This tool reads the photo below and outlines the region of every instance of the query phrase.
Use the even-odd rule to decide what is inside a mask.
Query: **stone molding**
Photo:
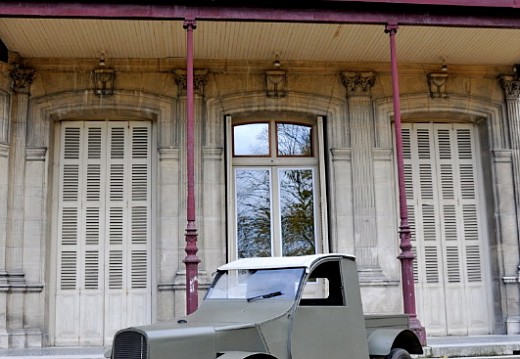
[[[371,150],[373,151],[372,152],[374,161],[392,161],[393,157],[393,151],[388,149],[384,149],[376,148]]]
[[[47,148],[27,148],[26,151],[26,160],[29,161],[44,161],[46,156],[47,150]]]
[[[332,161],[349,161],[351,160],[351,156],[352,154],[350,149],[331,149]]]
[[[25,279],[25,275],[23,272],[15,271],[4,271],[6,270],[0,272],[0,292],[8,293],[19,292],[34,292],[39,293],[43,291],[44,286],[43,284],[27,283]]]
[[[0,157],[8,158],[7,157],[9,156],[10,146],[5,144],[1,144],[0,142]]]
[[[492,151],[493,157],[493,159],[495,163],[510,163],[512,160],[512,154],[511,150],[494,150]]]
[[[507,148],[507,138],[503,135],[506,133],[504,128],[502,119],[504,115],[504,104],[501,102],[491,101],[486,98],[479,98],[456,94],[451,94],[450,97],[441,102],[425,94],[401,95],[401,115],[403,119],[413,116],[425,115],[434,116],[438,113],[442,114],[451,113],[455,115],[463,115],[468,117],[484,119],[490,122],[490,126],[489,141],[491,149],[502,149]],[[375,148],[389,149],[393,148],[393,137],[392,120],[394,113],[392,97],[386,97],[375,100],[373,105],[375,114],[374,118],[375,126]]]
[[[35,148],[49,147],[53,125],[56,121],[65,120],[84,119],[88,116],[110,118],[109,117],[156,121],[159,126],[157,137],[159,148],[178,148],[177,137],[173,135],[178,131],[178,122],[174,116],[177,103],[177,98],[142,92],[123,90],[119,90],[107,101],[99,101],[99,97],[95,96],[93,91],[71,91],[32,98],[28,118],[27,146]]]
[[[159,151],[159,161],[168,160],[179,160],[180,150],[175,148],[160,148]]]
[[[203,147],[202,150],[204,159],[220,161],[222,159],[223,149],[224,148]]]

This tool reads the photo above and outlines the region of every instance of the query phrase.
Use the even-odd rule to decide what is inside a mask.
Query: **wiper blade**
[[[275,291],[277,292],[273,292],[266,294],[259,295],[248,298],[247,299],[248,302],[258,299],[273,298],[271,297],[281,296],[283,293],[280,291]]]

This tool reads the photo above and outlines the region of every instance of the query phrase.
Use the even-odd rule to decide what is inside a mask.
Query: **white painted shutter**
[[[150,184],[151,178],[150,166],[151,145],[150,147],[151,127],[147,122],[118,123],[109,123],[108,147],[109,152],[107,165],[109,169],[108,190],[108,204],[110,219],[109,223],[107,247],[108,279],[106,294],[105,341],[110,341],[116,331],[123,327],[134,325],[143,325],[150,322],[150,265],[149,260],[150,234]]]
[[[472,125],[430,124],[404,124],[403,129],[403,144],[405,148],[405,167],[407,179],[407,193],[408,205],[413,231],[413,242],[417,256],[414,271],[416,281],[418,310],[420,319],[427,325],[428,333],[432,335],[462,335],[488,333],[490,327],[488,313],[486,284],[483,279],[481,230],[479,226],[479,208],[475,178],[476,159]]]
[[[56,345],[103,345],[110,342],[115,331],[125,326],[146,324],[150,322],[150,263],[149,259],[150,235],[150,152],[151,126],[146,122],[63,122],[62,143],[58,240],[58,280],[56,300]]]
[[[56,300],[56,345],[94,345],[102,343],[103,302],[102,293],[102,273],[100,269],[100,258],[103,252],[102,246],[104,219],[103,199],[104,195],[102,186],[104,173],[104,151],[103,140],[104,124],[99,122],[86,123],[64,123],[62,134],[62,152],[61,181],[58,238],[58,284]]]
[[[443,308],[435,304],[444,300],[444,289],[441,282],[439,268],[443,265],[439,261],[440,250],[439,231],[439,218],[438,211],[435,205],[438,200],[436,190],[436,177],[434,177],[434,159],[432,155],[434,144],[428,124],[410,126],[409,124],[403,124],[403,146],[405,157],[405,172],[407,187],[407,197],[408,213],[411,220],[412,242],[416,256],[414,263],[414,272],[416,281],[416,299],[418,312],[422,314],[420,319],[428,324],[428,331],[432,328],[444,328],[446,324]]]

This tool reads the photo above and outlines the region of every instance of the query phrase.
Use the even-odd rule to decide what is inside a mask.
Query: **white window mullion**
[[[283,169],[271,169],[271,183],[273,184],[271,187],[271,204],[272,208],[271,213],[271,227],[272,229],[271,234],[271,246],[272,256],[282,256],[282,229],[280,203],[280,171]]]
[[[324,118],[321,116],[317,116],[317,149],[319,158],[318,161],[319,170],[315,180],[315,188],[319,189],[319,193],[318,200],[315,200],[315,219],[316,233],[319,233],[316,243],[316,253],[325,253],[329,252],[328,240],[325,239],[328,238],[328,203],[326,183],[325,145],[324,128]]]

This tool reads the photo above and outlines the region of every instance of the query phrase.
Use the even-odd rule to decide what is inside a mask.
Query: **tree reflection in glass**
[[[267,169],[237,169],[235,172],[235,185],[236,195],[238,258],[258,256],[271,256],[271,228],[270,171]]]
[[[278,154],[280,156],[312,156],[311,127],[303,125],[284,123],[277,123],[277,130]]]
[[[300,169],[288,170],[279,170],[280,180],[280,203],[282,235],[282,254],[285,256],[295,256],[315,253],[315,236],[314,213],[313,173],[312,169]]]

